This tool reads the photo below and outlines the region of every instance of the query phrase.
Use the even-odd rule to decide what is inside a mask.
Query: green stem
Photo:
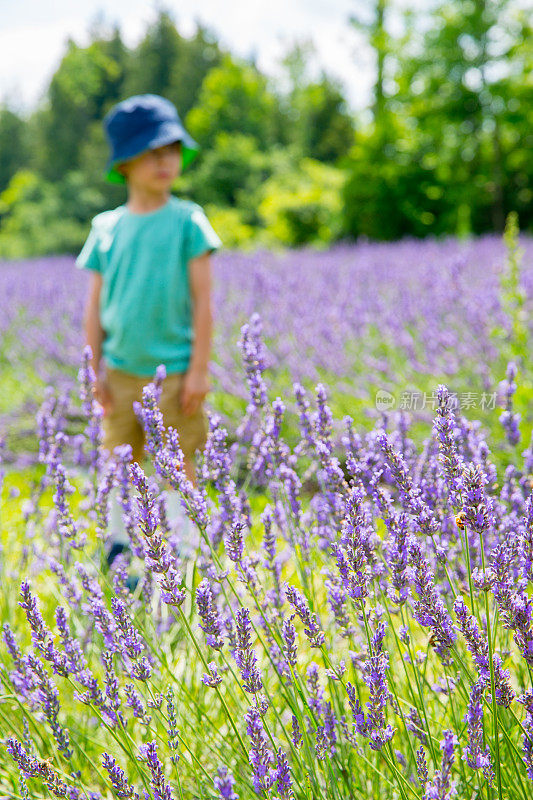
[[[495,753],[495,768],[498,787],[498,796],[499,800],[503,800],[500,757],[499,746],[499,728],[498,711],[496,699],[492,643],[490,613],[488,597],[488,592],[484,592],[485,598],[485,607],[487,630],[490,672],[492,703],[492,707],[494,723]],[[482,568],[485,573],[485,560],[483,535],[480,530],[480,544],[482,560]]]

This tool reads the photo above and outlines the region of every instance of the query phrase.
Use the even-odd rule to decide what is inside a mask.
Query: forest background
[[[325,72],[310,69],[315,53],[312,40],[295,41],[281,60],[282,79],[272,80],[252,60],[239,58],[220,44],[216,32],[199,23],[193,36],[183,36],[171,11],[161,8],[135,47],[126,47],[119,27],[100,21],[91,27],[88,46],[81,46],[71,39],[40,103],[29,112],[21,113],[7,97],[0,105],[0,258],[13,259],[49,254],[76,253],[84,242],[92,216],[125,200],[124,188],[105,183],[103,170],[108,153],[101,120],[112,105],[133,93],[156,92],[174,101],[188,130],[203,148],[193,167],[177,180],[176,193],[201,203],[227,247],[327,246],[334,241],[454,235],[462,237],[503,229],[507,213],[516,210],[521,230],[533,231],[533,36],[528,6],[519,0],[451,0],[427,3],[423,13],[395,0],[366,0],[346,23],[369,44],[374,57],[375,77],[371,107],[359,113],[350,109],[340,82]]]

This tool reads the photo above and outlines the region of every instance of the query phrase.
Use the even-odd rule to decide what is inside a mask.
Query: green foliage
[[[78,173],[69,173],[63,183],[54,184],[46,181],[33,172],[24,170],[17,173],[0,196],[0,213],[2,217],[2,224],[0,230],[0,258],[9,259],[23,258],[41,254],[53,254],[59,252],[76,252],[82,244],[86,235],[86,225],[71,212],[73,204],[78,214],[92,214],[100,199],[92,190],[84,185],[83,177]]]
[[[244,208],[249,207],[249,198],[272,172],[269,155],[258,150],[256,140],[251,136],[237,132],[231,133],[223,131],[216,135],[212,148],[204,151],[197,167],[187,175],[180,179],[180,187],[190,190],[196,201],[202,204],[211,203],[222,207],[240,205]]]
[[[0,210],[0,257],[76,250],[86,235],[92,214],[125,202],[126,188],[107,183],[103,174],[109,151],[101,120],[112,105],[131,94],[150,92],[167,95],[202,148],[193,168],[179,180],[177,191],[209,208],[228,226],[231,246],[252,243],[326,243],[341,236],[391,240],[408,236],[455,234],[461,236],[503,229],[508,213],[516,210],[523,231],[533,227],[533,82],[533,26],[519,0],[448,0],[412,10],[393,0],[363,0],[346,22],[354,41],[354,60],[366,70],[358,55],[371,51],[376,77],[369,108],[354,116],[347,106],[342,85],[321,70],[313,42],[299,40],[281,58],[282,75],[275,84],[251,62],[236,58],[219,45],[216,34],[200,24],[189,38],[181,34],[171,13],[161,8],[135,48],[127,48],[119,30],[99,23],[92,27],[87,47],[69,40],[43,102],[25,120],[6,105],[0,105],[0,192],[15,186],[13,199]],[[323,198],[316,195],[323,178],[308,175],[307,159],[337,168]],[[38,179],[30,201],[22,191],[29,172]],[[279,187],[280,197],[273,196],[272,187]]]
[[[513,361],[520,367],[525,365],[525,357],[529,350],[529,341],[530,337],[526,305],[526,293],[522,283],[522,276],[521,263],[523,251],[519,246],[519,234],[517,214],[513,212],[508,215],[504,236],[506,248],[506,258],[499,278],[501,307],[505,314],[507,325],[503,327],[499,326],[492,329],[491,336],[497,347],[501,357],[497,368],[502,374],[508,362]]]
[[[284,123],[282,141],[298,146],[301,154],[326,162],[335,162],[346,154],[352,145],[354,137],[354,120],[349,112],[339,83],[322,73],[319,81],[312,81],[308,75],[308,62],[315,52],[315,47],[309,42],[296,44],[287,54],[283,60],[283,65],[288,75],[288,90],[283,102],[282,112]]]
[[[29,148],[26,126],[24,120],[6,106],[0,106],[0,191],[6,188],[11,179],[19,169],[23,168],[28,158]]]
[[[343,192],[344,225],[347,233],[357,236],[364,234],[373,239],[393,240],[407,234],[422,237],[430,232],[439,234],[447,231],[451,222],[446,215],[446,189],[439,174],[439,161],[435,154],[429,150],[417,154],[412,152],[412,141],[409,130],[398,125],[398,121],[391,117],[386,133],[359,134],[346,162],[348,175]]]
[[[276,122],[277,98],[269,91],[267,79],[254,67],[225,55],[220,65],[209,72],[202,85],[196,105],[187,115],[186,124],[191,133],[205,149],[213,147],[219,132],[239,133],[254,137],[260,149],[266,149],[274,143],[276,136]]]
[[[205,208],[206,213],[214,229],[222,239],[225,247],[230,249],[237,248],[244,250],[248,250],[254,246],[256,234],[256,229],[244,221],[245,213],[237,208],[219,207],[212,205],[206,205]]]
[[[41,162],[42,175],[51,180],[60,179],[66,170],[80,167],[80,150],[86,134],[86,130],[92,120],[102,118],[109,106],[119,98],[126,66],[127,52],[117,31],[111,40],[96,40],[83,49],[70,40],[67,51],[51,81],[48,93],[48,105],[42,115],[43,135]]]
[[[311,159],[307,158],[302,160],[297,169],[293,171],[274,175],[266,181],[262,189],[262,198],[258,209],[269,235],[286,245],[295,246],[310,242],[315,244],[331,242],[341,233],[341,189],[344,178],[341,171]]]

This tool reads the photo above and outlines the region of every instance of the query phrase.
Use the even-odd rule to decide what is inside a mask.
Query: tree
[[[203,81],[196,105],[187,115],[186,124],[191,133],[205,149],[213,147],[218,133],[223,131],[253,136],[261,149],[266,149],[276,141],[278,103],[274,94],[270,92],[267,79],[255,68],[242,61],[237,61],[228,55],[224,55],[221,64],[210,71]]]
[[[110,40],[95,40],[86,48],[79,47],[73,40],[69,40],[66,53],[52,79],[47,94],[47,106],[40,113],[42,143],[40,165],[40,170],[48,180],[58,180],[66,171],[80,167],[79,155],[89,124],[95,120],[101,120],[107,110],[121,95],[128,52],[122,42],[119,31],[115,30]]]
[[[362,33],[373,53],[375,65],[375,76],[372,107],[373,116],[375,124],[379,125],[386,108],[386,92],[385,87],[387,76],[387,68],[389,59],[394,47],[393,40],[388,28],[388,18],[391,7],[391,0],[365,0],[364,4],[359,3],[357,14],[352,14],[348,20],[355,30]]]
[[[223,207],[240,205],[250,215],[250,199],[272,171],[269,155],[258,150],[255,138],[244,134],[221,131],[216,135],[213,147],[206,150],[203,158],[189,176],[186,184],[195,200],[201,204],[212,204]],[[185,175],[181,184],[187,179]]]
[[[281,95],[282,120],[281,124],[284,129],[283,143],[295,143],[301,149],[301,154],[325,162],[334,162],[347,153],[353,143],[354,135],[354,120],[346,104],[340,83],[329,76],[322,70],[318,80],[313,80],[310,73],[310,64],[316,53],[316,49],[310,40],[302,40],[294,44],[285,55],[281,62],[285,72],[286,89]]]
[[[342,226],[341,203],[341,190],[345,175],[340,170],[312,159],[304,158],[295,170],[275,174],[266,181],[261,188],[261,200],[258,210],[265,226],[268,240],[281,242],[289,246],[299,246],[307,243],[324,244],[332,242],[340,235]]]
[[[27,165],[29,157],[29,146],[25,121],[5,104],[0,106],[0,192],[5,189],[16,172]]]
[[[182,118],[196,105],[202,84],[209,71],[221,63],[223,52],[217,43],[215,34],[204,26],[198,24],[195,34],[190,38],[182,40],[182,45],[179,52],[177,62],[172,73],[168,96],[176,105]]]
[[[399,100],[395,111],[416,122],[421,141],[430,140],[439,158],[443,180],[450,183],[450,201],[457,209],[456,226],[461,215],[469,214],[471,230],[478,233],[488,229],[503,230],[506,215],[510,209],[507,188],[510,179],[513,184],[511,150],[523,150],[531,129],[531,102],[533,98],[533,86],[527,76],[527,61],[531,65],[532,43],[531,26],[525,14],[513,0],[449,0],[433,12],[431,26],[413,42],[413,48],[402,57],[399,79]],[[531,201],[528,215],[531,221]]]
[[[161,10],[154,23],[149,26],[143,38],[132,52],[131,65],[125,82],[124,97],[137,94],[154,93],[169,97],[170,90],[172,86],[174,73],[183,51],[185,41],[176,28],[174,20],[168,11]]]

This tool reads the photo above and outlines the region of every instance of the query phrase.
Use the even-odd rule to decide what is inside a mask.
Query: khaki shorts
[[[112,398],[112,410],[103,417],[104,446],[111,454],[116,445],[131,444],[133,461],[141,462],[148,457],[144,449],[144,431],[133,409],[133,402],[142,400],[142,388],[152,380],[148,377],[134,375],[107,367],[106,372],[107,381]],[[197,449],[201,449],[205,446],[208,428],[207,418],[202,405],[193,415],[187,416],[180,412],[179,401],[185,373],[167,375],[163,382],[161,396],[158,404],[163,416],[165,426],[172,426],[177,430],[182,451],[188,460],[192,460]]]

